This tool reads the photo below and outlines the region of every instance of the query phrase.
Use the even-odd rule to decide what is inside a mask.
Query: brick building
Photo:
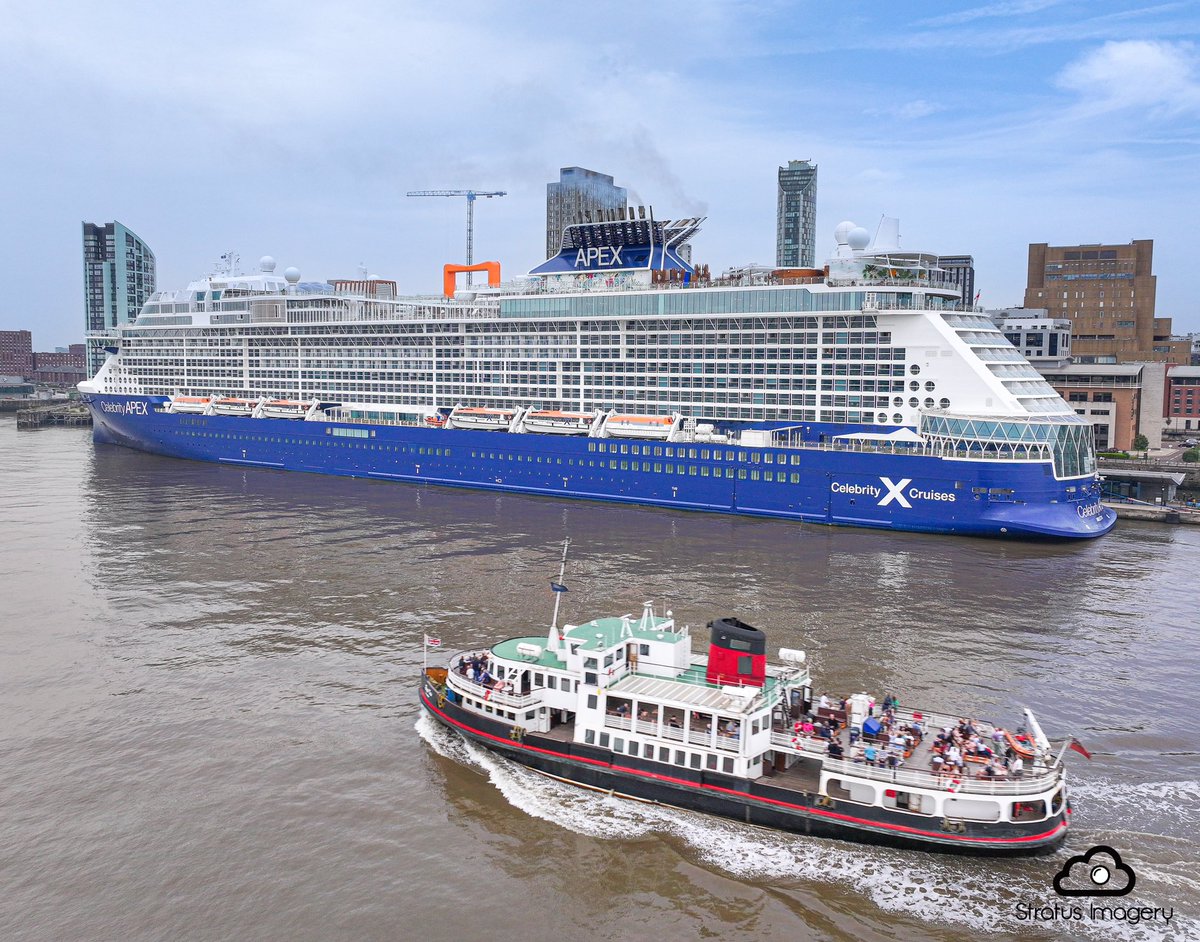
[[[1050,246],[1044,243],[1029,245],[1028,271],[1024,307],[1045,309],[1050,318],[1067,318],[1072,322],[1073,354],[1076,363],[1189,362],[1190,346],[1186,341],[1171,340],[1171,319],[1155,317],[1156,277],[1152,272],[1153,240],[1137,240],[1124,245],[1104,245]]]
[[[33,371],[32,336],[29,330],[18,330],[16,331],[0,331],[0,374],[23,377]]]
[[[1173,366],[1167,372],[1163,414],[1169,432],[1184,433],[1184,437],[1199,437],[1185,433],[1200,431],[1200,366],[1188,366]]]

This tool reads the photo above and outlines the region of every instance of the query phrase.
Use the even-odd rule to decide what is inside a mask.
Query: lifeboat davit
[[[682,424],[681,414],[660,415],[620,414],[614,413],[607,418],[603,428],[609,437],[668,440]]]

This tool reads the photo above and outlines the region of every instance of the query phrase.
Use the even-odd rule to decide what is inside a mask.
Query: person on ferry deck
[[[844,756],[844,750],[840,743],[835,740],[830,742],[827,748],[827,752],[830,757],[836,759],[842,759]]]

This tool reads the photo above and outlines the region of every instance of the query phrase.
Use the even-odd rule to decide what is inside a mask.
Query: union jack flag
[[[440,647],[442,643],[440,638],[431,637],[426,635],[425,638],[425,642],[426,646],[431,647]]]

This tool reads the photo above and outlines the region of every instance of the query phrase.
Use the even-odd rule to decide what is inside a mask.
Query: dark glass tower
[[[815,267],[815,242],[817,175],[817,165],[805,160],[794,160],[778,170],[777,243],[776,264],[780,268]]]

